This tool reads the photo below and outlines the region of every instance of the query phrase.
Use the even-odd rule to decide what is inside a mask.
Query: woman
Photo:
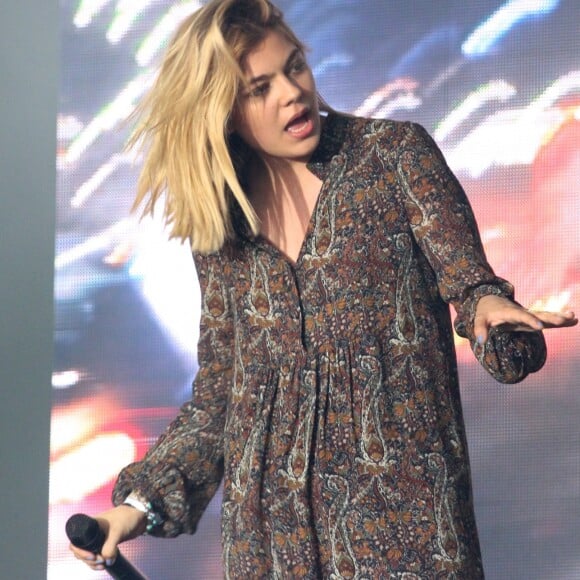
[[[473,510],[469,469],[448,303],[457,309],[456,330],[471,341],[477,359],[501,382],[516,382],[542,367],[546,353],[541,328],[576,325],[573,313],[530,313],[514,302],[511,284],[495,276],[485,258],[468,201],[431,138],[416,124],[350,118],[331,111],[321,117],[314,80],[301,44],[268,0],[213,0],[182,24],[168,52],[155,87],[140,109],[141,121],[134,138],[148,146],[136,204],[147,198],[148,212],[165,193],[165,215],[174,236],[190,239],[202,292],[202,317],[198,355],[200,366],[191,400],[143,460],[124,469],[114,490],[115,508],[98,516],[108,538],[98,557],[73,548],[76,555],[98,570],[114,557],[117,544],[145,532],[166,537],[195,531],[200,515],[224,478],[222,526],[226,577],[375,578],[483,578]]]

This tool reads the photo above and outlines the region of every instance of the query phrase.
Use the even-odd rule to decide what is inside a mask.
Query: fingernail
[[[112,566],[115,560],[114,558],[110,558],[105,561],[106,566],[110,567],[111,566]]]
[[[478,335],[480,336],[477,336],[477,342],[479,345],[483,345],[484,344],[484,340],[482,335]]]
[[[89,561],[95,561],[96,558],[94,554],[92,554],[90,555],[85,557],[84,560]]]
[[[94,560],[96,564],[100,565],[104,564],[104,559],[100,557],[96,558],[93,557],[93,561]]]

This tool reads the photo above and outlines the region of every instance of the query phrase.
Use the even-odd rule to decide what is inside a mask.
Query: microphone
[[[105,540],[105,536],[96,519],[84,514],[79,513],[71,516],[68,520],[65,528],[67,536],[73,545],[81,549],[96,553],[100,553]],[[105,569],[114,580],[146,580],[148,579],[123,556],[118,552],[115,562],[110,566],[105,566]]]

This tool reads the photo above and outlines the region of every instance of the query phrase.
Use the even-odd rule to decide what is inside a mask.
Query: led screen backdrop
[[[129,215],[139,160],[121,150],[129,128],[122,122],[150,83],[155,64],[176,23],[201,5],[197,2],[97,0],[60,0],[62,61],[58,145],[53,404],[51,439],[49,579],[107,577],[90,571],[69,556],[63,530],[67,516],[79,511],[95,513],[107,508],[115,475],[122,466],[142,455],[188,396],[196,369],[195,350],[199,296],[188,250],[166,240],[162,226],[154,219],[139,223]],[[527,305],[551,309],[573,304],[580,309],[580,44],[578,40],[580,2],[576,0],[279,0],[288,20],[310,48],[309,58],[322,94],[334,108],[362,115],[419,121],[433,134],[465,188],[476,212],[488,256],[498,273],[516,283],[518,299]],[[491,579],[580,579],[580,381],[579,330],[548,334],[550,357],[545,369],[522,384],[508,387],[497,384],[476,365],[467,344],[457,341],[462,389],[472,460],[477,513],[487,575]],[[169,541],[143,537],[125,546],[125,553],[153,579],[220,578],[219,496],[209,508],[196,535]]]

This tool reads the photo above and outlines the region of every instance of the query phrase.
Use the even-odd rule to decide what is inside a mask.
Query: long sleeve
[[[473,323],[478,299],[487,294],[501,295],[513,300],[514,292],[512,285],[495,275],[486,258],[472,210],[463,189],[447,165],[442,154],[433,140],[420,125],[410,124],[398,158],[398,173],[404,189],[404,203],[415,239],[436,275],[439,292],[443,300],[453,305],[457,313],[455,328],[458,334],[469,339],[477,359],[496,380],[507,383],[519,382],[543,366],[546,356],[545,342],[542,333],[504,332],[493,329],[485,346],[477,345],[473,331]]]
[[[223,473],[223,433],[232,375],[233,325],[229,304],[229,295],[224,268],[219,259],[220,253],[209,256],[194,256],[201,291],[202,303],[198,349],[199,370],[194,381],[192,400],[183,405],[179,414],[141,461],[128,466],[120,474],[113,493],[113,502],[118,506],[132,490],[146,498],[165,522],[151,531],[153,535],[172,537],[182,533],[193,533],[204,510],[219,486]]]

